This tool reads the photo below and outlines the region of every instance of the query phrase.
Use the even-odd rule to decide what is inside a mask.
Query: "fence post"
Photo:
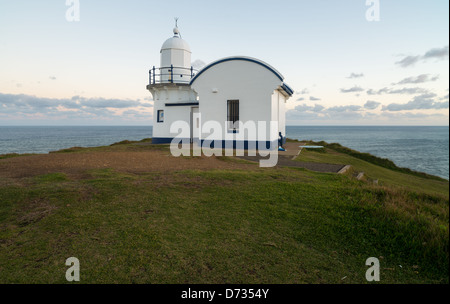
[[[155,84],[155,73],[156,75],[155,70],[155,66],[153,66],[153,84]]]

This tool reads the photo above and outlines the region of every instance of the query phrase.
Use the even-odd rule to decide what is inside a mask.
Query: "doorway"
[[[191,143],[197,142],[199,140],[200,136],[200,124],[201,126],[200,116],[199,107],[192,107],[191,110],[191,124],[190,122],[191,130]]]

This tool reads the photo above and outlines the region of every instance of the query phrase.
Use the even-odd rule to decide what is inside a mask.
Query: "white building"
[[[279,135],[285,137],[285,104],[294,91],[284,83],[284,78],[277,70],[261,60],[249,57],[228,57],[212,62],[197,72],[191,66],[191,53],[190,48],[186,41],[181,38],[177,26],[174,30],[174,36],[166,41],[161,48],[161,66],[150,70],[150,82],[147,88],[153,96],[154,108],[153,143],[170,143],[174,137],[180,137],[180,133],[171,133],[171,124],[177,121],[184,121],[190,130],[181,137],[189,138],[191,142],[210,140],[214,140],[214,147],[232,143],[235,148],[240,143],[246,148],[251,144],[273,143],[273,147],[278,147]],[[219,131],[211,132],[210,127],[212,122],[221,127]],[[250,132],[252,124],[261,133]],[[272,120],[272,133],[269,132]]]

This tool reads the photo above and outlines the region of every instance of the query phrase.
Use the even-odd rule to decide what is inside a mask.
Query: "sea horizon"
[[[391,159],[397,166],[449,179],[449,154],[448,126],[420,126],[354,125],[319,125],[315,126],[287,125],[286,137],[299,140],[324,141],[330,143],[337,143],[358,151],[372,154],[378,157]],[[6,126],[0,125],[0,155],[15,153],[21,154],[34,153],[40,154],[72,147],[88,147],[103,146],[125,140],[139,140],[152,137],[152,125],[141,126],[117,125],[14,125]]]
[[[79,124],[73,125],[68,124],[62,125],[42,125],[38,124],[28,125],[13,125],[15,124],[7,125],[1,125],[0,123],[0,127],[98,127],[153,127],[153,125],[110,125],[106,124],[96,125],[83,124],[83,125]],[[332,124],[328,125],[310,125],[312,124],[304,125],[294,125],[286,124],[287,127],[450,127],[450,125],[343,125],[339,124],[333,125]]]

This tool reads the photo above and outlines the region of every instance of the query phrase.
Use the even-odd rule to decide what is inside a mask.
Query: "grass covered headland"
[[[439,178],[390,167],[389,163],[371,156],[359,157],[355,151],[334,144],[317,151],[303,149],[297,161],[352,165],[352,170],[343,175],[313,172],[305,169],[284,167],[259,168],[257,164],[229,157],[172,157],[167,146],[149,145],[149,139],[139,142],[123,142],[107,147],[67,149],[44,155],[9,155],[0,157],[0,283],[65,283],[66,259],[74,256],[80,260],[80,283],[366,283],[366,258],[377,257],[380,261],[380,283],[449,283],[449,182]],[[354,172],[365,172],[365,178],[361,180],[354,178]]]

